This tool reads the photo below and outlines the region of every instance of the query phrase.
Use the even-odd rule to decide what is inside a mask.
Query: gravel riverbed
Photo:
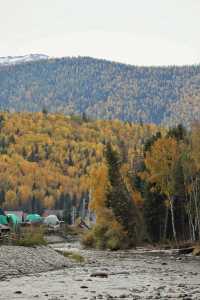
[[[8,278],[0,282],[0,299],[21,299],[25,300],[32,299],[41,299],[56,300],[63,299],[67,300],[72,299],[76,300],[83,299],[166,299],[181,299],[188,300],[193,299],[200,300],[200,258],[189,256],[178,256],[170,252],[149,251],[142,249],[127,251],[112,252],[84,250],[78,249],[78,245],[61,244],[51,246],[55,248],[77,251],[86,258],[85,264],[76,263],[68,264],[68,260],[65,260],[66,267],[60,270],[37,274]]]
[[[21,276],[27,274],[31,274],[50,271],[67,267],[71,266],[73,264],[70,260],[59,254],[51,247],[39,247],[33,248],[29,247],[9,246],[0,246],[0,280],[4,279],[11,276]]]

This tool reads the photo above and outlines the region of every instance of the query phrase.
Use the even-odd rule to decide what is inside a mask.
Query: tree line
[[[84,243],[89,246],[102,247],[107,247],[111,249],[117,249],[123,247],[127,247],[135,243],[147,241],[146,242],[156,243],[172,241],[177,245],[181,242],[186,241],[199,241],[200,237],[200,136],[199,132],[200,125],[196,122],[188,132],[181,124],[164,132],[158,131],[149,138],[144,141],[140,155],[133,156],[134,163],[130,164],[123,157],[123,151],[117,153],[115,147],[108,143],[105,152],[105,164],[101,165],[98,170],[94,170],[93,193],[91,208],[96,212],[97,218],[97,222],[92,231],[87,234],[84,239]],[[97,183],[103,181],[102,185]]]

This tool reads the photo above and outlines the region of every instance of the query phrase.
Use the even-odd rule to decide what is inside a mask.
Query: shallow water
[[[51,300],[66,299],[72,299],[76,300],[83,299],[177,299],[200,299],[200,259],[189,256],[178,257],[169,252],[153,252],[142,249],[129,251],[111,252],[85,250],[81,250],[78,244],[60,244],[52,247],[62,249],[66,249],[79,252],[87,259],[84,265],[75,264],[74,267],[62,270],[17,278],[11,278],[8,280],[0,282],[0,299],[22,299],[26,300],[31,299],[47,299]],[[92,273],[101,271],[107,274],[108,278],[91,277]]]

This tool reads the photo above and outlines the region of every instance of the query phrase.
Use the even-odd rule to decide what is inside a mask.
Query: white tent
[[[50,215],[44,219],[44,224],[49,225],[59,225],[60,223],[60,222],[57,216],[55,215]]]

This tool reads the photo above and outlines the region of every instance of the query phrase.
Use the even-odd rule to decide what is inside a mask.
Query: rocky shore
[[[58,253],[50,247],[45,246],[33,248],[29,247],[9,246],[0,246],[0,278],[1,280],[10,276],[15,276],[45,272],[59,269],[70,266],[71,262],[66,258],[62,255]]]
[[[143,300],[152,299],[175,300],[179,299],[186,300],[200,300],[200,257],[196,257],[191,255],[179,255],[177,251],[162,251],[142,249],[115,252],[88,250],[78,248],[78,244],[69,243],[51,245],[56,249],[76,252],[85,257],[85,262],[82,264],[76,262],[72,262],[56,252],[52,248],[46,247],[35,248],[3,247],[0,248],[0,275],[8,274],[13,276],[0,280],[0,300],[10,299],[15,300],[39,299],[44,300],[58,300],[65,299],[80,300],[84,299],[93,300],[98,299],[107,300],[112,299]],[[2,261],[8,270],[2,270]]]

